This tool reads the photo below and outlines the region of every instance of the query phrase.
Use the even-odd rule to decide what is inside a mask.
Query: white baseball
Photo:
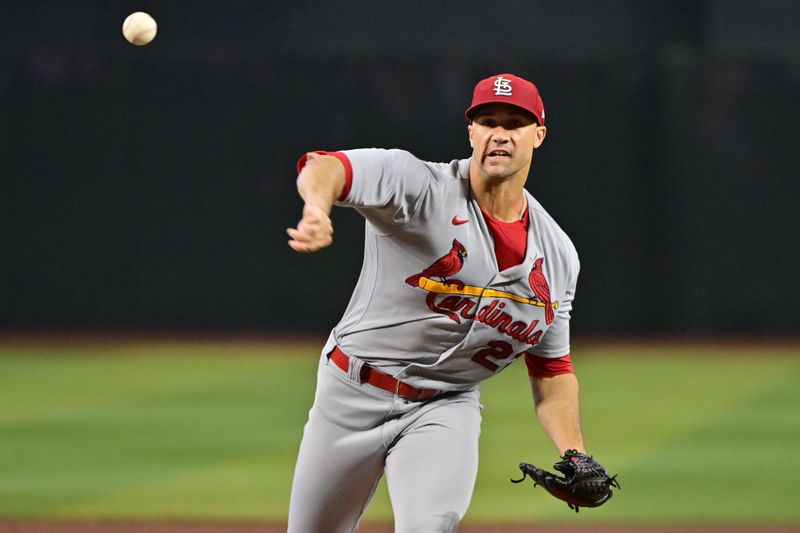
[[[123,21],[122,32],[126,39],[131,43],[138,46],[142,46],[148,44],[155,38],[157,31],[157,24],[153,17],[144,12],[139,11],[131,14]]]

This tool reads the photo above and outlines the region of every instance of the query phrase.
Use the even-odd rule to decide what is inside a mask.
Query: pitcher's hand
[[[287,228],[287,234],[292,238],[288,242],[289,246],[294,250],[302,253],[313,252],[328,246],[332,243],[333,228],[331,220],[328,214],[318,206],[306,204],[303,210],[303,215],[296,228]]]

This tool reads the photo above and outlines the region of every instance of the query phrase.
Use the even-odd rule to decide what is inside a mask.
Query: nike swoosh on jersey
[[[469,222],[469,220],[467,219],[459,219],[457,215],[452,218],[452,221],[451,221],[453,225],[461,225]]]

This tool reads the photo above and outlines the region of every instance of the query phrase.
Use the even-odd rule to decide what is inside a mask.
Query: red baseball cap
[[[517,76],[507,73],[492,76],[478,82],[474,88],[472,102],[470,106],[465,113],[466,118],[471,120],[474,113],[479,106],[490,103],[504,103],[516,106],[534,115],[540,125],[544,125],[545,114],[542,100],[536,86],[531,82]]]

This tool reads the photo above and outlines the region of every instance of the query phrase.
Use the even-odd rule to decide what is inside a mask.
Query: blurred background
[[[549,137],[537,154],[528,187],[574,240],[583,261],[573,325],[577,335],[794,336],[800,323],[796,269],[800,258],[800,210],[797,205],[800,158],[800,3],[793,0],[563,0],[487,2],[444,0],[390,2],[355,0],[333,2],[11,1],[2,3],[0,63],[0,328],[7,330],[107,330],[259,333],[325,331],[338,321],[361,265],[363,221],[349,210],[335,211],[336,242],[332,248],[306,257],[291,252],[284,230],[297,222],[302,207],[294,186],[297,156],[308,150],[365,147],[404,148],[427,160],[444,161],[470,156],[463,113],[477,79],[507,71],[535,80],[544,98]],[[121,36],[121,21],[135,9],[150,12],[160,24],[157,38],[146,47],[132,47]]]

